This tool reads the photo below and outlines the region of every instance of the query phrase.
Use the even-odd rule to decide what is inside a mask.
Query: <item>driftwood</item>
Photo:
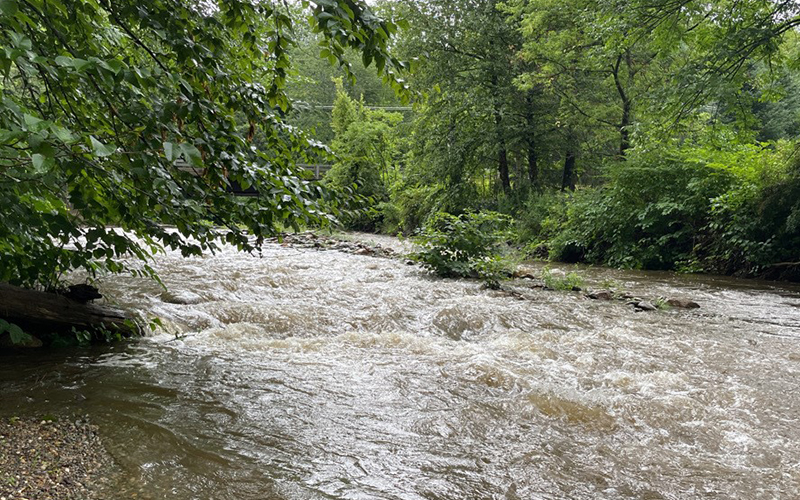
[[[72,328],[89,331],[104,329],[126,336],[131,336],[138,333],[131,316],[120,310],[90,303],[82,303],[62,295],[25,289],[0,282],[0,318],[22,327],[25,331],[35,335],[69,332]]]

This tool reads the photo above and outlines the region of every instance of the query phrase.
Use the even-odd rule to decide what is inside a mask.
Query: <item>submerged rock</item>
[[[204,299],[199,295],[189,291],[165,291],[160,296],[161,300],[166,303],[182,305],[192,305],[202,303]]]
[[[609,290],[598,290],[600,291],[589,292],[586,296],[591,299],[598,300],[612,300],[614,297],[613,292]]]
[[[693,301],[686,299],[673,298],[669,298],[664,302],[668,305],[675,308],[692,309],[700,308],[699,304]]]

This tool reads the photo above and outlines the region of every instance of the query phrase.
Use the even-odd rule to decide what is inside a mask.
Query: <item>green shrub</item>
[[[568,291],[579,290],[583,288],[584,282],[582,278],[575,272],[571,272],[563,276],[553,274],[549,267],[547,267],[542,270],[542,279],[546,287],[555,290]]]
[[[527,250],[540,252],[545,247],[551,259],[568,262],[586,262],[626,268],[665,269],[693,272],[756,274],[773,263],[798,260],[800,244],[800,165],[786,161],[790,145],[746,145],[728,144],[726,148],[690,146],[675,147],[663,146],[657,150],[632,152],[628,161],[610,164],[606,168],[607,182],[600,188],[581,188],[573,194],[535,196],[528,200],[520,218],[520,231],[528,239]]]
[[[457,216],[441,212],[431,218],[414,240],[422,248],[413,254],[413,258],[443,277],[471,277],[483,279],[491,286],[498,286],[500,280],[509,275],[508,267],[500,249],[501,245],[511,236],[511,217],[494,212],[467,213]]]

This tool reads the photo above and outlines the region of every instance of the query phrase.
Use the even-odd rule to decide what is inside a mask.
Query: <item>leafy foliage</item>
[[[332,114],[332,127],[336,136],[331,146],[339,159],[327,175],[325,181],[333,190],[341,192],[350,189],[357,191],[360,196],[368,198],[374,203],[388,202],[388,185],[397,175],[396,166],[397,148],[394,131],[403,119],[402,115],[379,110],[369,110],[362,101],[357,101],[348,96],[343,88],[342,81],[338,79],[337,84],[338,91]],[[343,220],[349,228],[364,230],[374,230],[380,227],[381,210],[369,212],[359,211]]]
[[[555,290],[564,291],[578,291],[584,287],[583,279],[575,272],[570,272],[562,276],[554,273],[548,266],[542,270],[542,277],[545,287]]]
[[[0,4],[0,74],[0,193],[0,281],[52,289],[65,270],[122,272],[127,257],[146,261],[158,248],[169,247],[191,256],[216,249],[221,240],[248,251],[277,227],[326,222],[330,216],[322,211],[325,190],[304,178],[293,165],[312,155],[327,153],[322,146],[285,122],[283,116],[292,107],[284,89],[291,64],[292,20],[290,8],[282,2],[160,0],[132,1],[3,0]],[[375,15],[362,1],[322,0],[304,4],[304,15],[320,40],[320,56],[349,70],[345,51],[356,50],[398,91],[406,86],[395,74],[406,65],[387,53],[388,39],[397,26]],[[259,191],[256,200],[238,199],[228,191],[232,183]],[[146,265],[132,269],[140,275],[154,275]]]
[[[0,335],[6,332],[8,332],[11,343],[15,345],[25,344],[33,339],[31,335],[25,332],[17,325],[4,320],[0,318]]]
[[[414,241],[422,248],[413,255],[416,260],[442,277],[468,277],[479,278],[496,287],[501,279],[509,275],[507,265],[501,256],[500,245],[511,237],[510,228],[511,219],[507,216],[493,212],[467,213],[457,216],[440,212],[430,219]]]
[[[608,181],[603,187],[578,191],[561,218],[555,217],[555,229],[546,237],[553,259],[599,263],[620,267],[754,273],[771,263],[792,257],[797,239],[797,228],[790,222],[797,205],[796,200],[789,201],[797,186],[788,180],[793,175],[785,170],[782,152],[758,146],[731,146],[726,150],[705,147],[666,149],[638,152],[627,162],[610,166]]]

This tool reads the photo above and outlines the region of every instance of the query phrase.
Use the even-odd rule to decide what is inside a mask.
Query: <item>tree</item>
[[[337,157],[337,161],[326,176],[325,183],[338,192],[355,189],[359,195],[369,199],[374,205],[388,201],[388,186],[396,176],[396,164],[397,148],[394,129],[403,121],[402,115],[381,110],[370,110],[364,104],[363,100],[357,101],[348,96],[343,87],[342,79],[336,80],[337,94],[332,113],[332,128],[335,133],[332,148]],[[361,230],[376,230],[378,214],[357,213],[345,221],[349,227]]]
[[[337,95],[334,79],[341,79],[344,88],[350,96],[357,98],[361,95],[370,106],[380,106],[395,107],[401,105],[400,99],[390,86],[384,84],[381,79],[381,75],[363,65],[362,56],[357,50],[352,49],[345,51],[345,60],[349,65],[345,68],[319,57],[320,50],[319,43],[324,37],[320,34],[314,32],[305,20],[302,8],[298,5],[293,11],[295,39],[296,43],[291,49],[290,55],[294,66],[293,71],[289,73],[286,89],[287,94],[294,103],[293,110],[287,117],[290,123],[310,133],[316,140],[328,144],[333,140],[334,134],[330,126],[332,105]],[[374,5],[376,12],[381,13],[381,4]],[[348,78],[347,70],[355,75],[355,79]]]
[[[535,184],[538,174],[536,138],[540,121],[539,102],[530,94],[515,88],[514,79],[521,71],[516,55],[522,41],[517,27],[498,7],[501,3],[495,0],[463,0],[457,1],[428,0],[417,2],[399,2],[402,14],[416,27],[412,32],[404,33],[399,42],[399,50],[423,56],[420,66],[411,83],[426,96],[426,102],[420,109],[416,130],[417,154],[433,179],[455,188],[471,179],[482,177],[488,164],[501,189],[505,194],[511,192],[515,160],[525,158],[529,166],[527,176],[517,176],[517,182],[524,182],[526,177]]]
[[[293,225],[327,220],[319,202],[325,191],[299,174],[293,164],[323,148],[283,120],[292,105],[285,92],[286,78],[292,66],[293,27],[288,4],[276,1],[214,0],[78,0],[0,0],[0,69],[2,73],[0,115],[0,281],[27,286],[51,287],[70,269],[123,272],[128,255],[146,261],[152,252],[167,246],[189,256],[216,249],[222,240],[249,251],[280,224]],[[303,3],[303,12],[320,40],[320,55],[350,73],[344,53],[355,49],[399,92],[405,84],[395,75],[407,65],[388,54],[389,38],[397,29],[391,21],[377,17],[361,0],[320,0]],[[245,201],[227,192],[231,182],[255,187],[260,196]],[[154,276],[146,265],[136,273]],[[178,167],[182,158],[191,168]]]
[[[631,136],[635,125],[637,108],[644,106],[653,87],[647,72],[660,52],[646,36],[633,36],[637,30],[624,6],[615,0],[581,0],[567,3],[550,0],[516,0],[508,3],[504,8],[518,20],[525,40],[520,56],[530,63],[532,70],[517,80],[525,89],[539,84],[556,96],[560,103],[559,122],[564,125],[565,135],[574,135],[575,130],[608,127],[616,134],[616,157],[623,160],[632,144]]]

